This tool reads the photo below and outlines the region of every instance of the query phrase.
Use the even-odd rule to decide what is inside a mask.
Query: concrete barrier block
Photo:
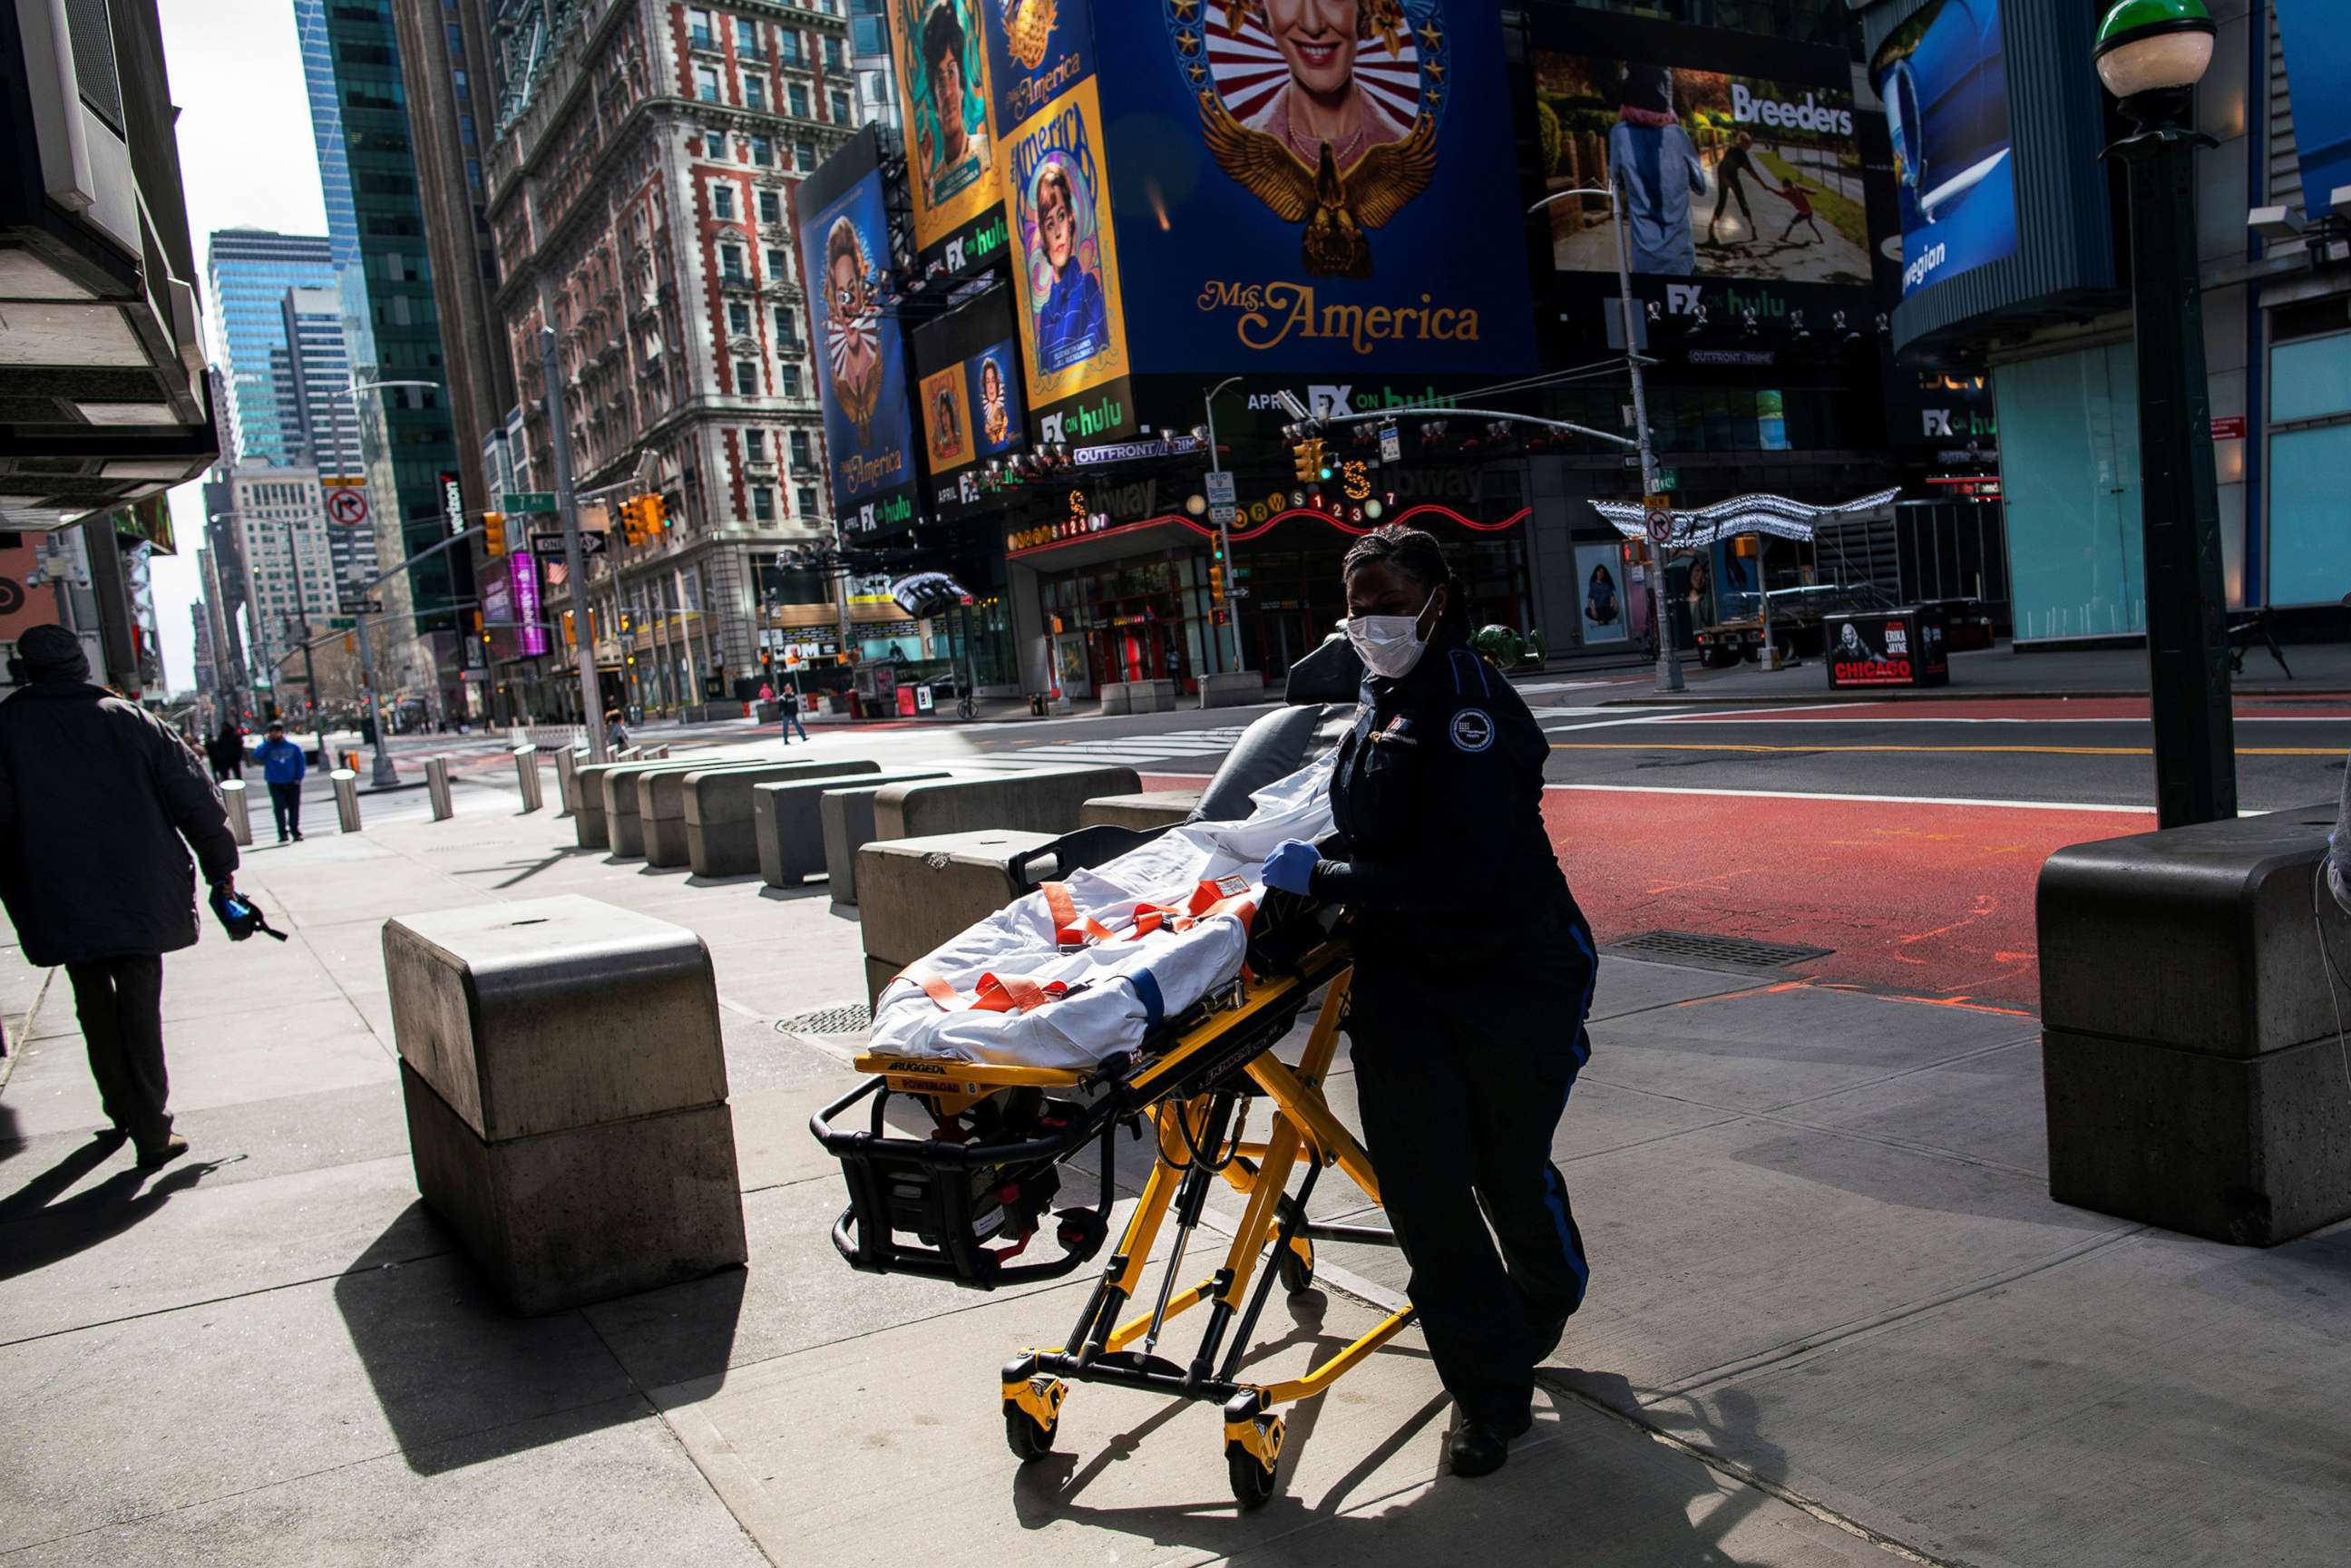
[[[1263,675],[1253,672],[1237,672],[1204,675],[1200,683],[1203,706],[1212,708],[1259,704],[1269,700]]]
[[[1080,827],[1107,825],[1135,829],[1149,829],[1186,822],[1201,798],[1201,789],[1193,789],[1102,797],[1088,800],[1081,808]]]
[[[679,764],[675,770],[651,774],[638,786],[643,803],[640,812],[640,829],[647,863],[658,869],[689,866],[693,860],[688,801],[695,792],[695,780],[812,765],[786,763],[776,758],[756,758],[738,761]],[[871,768],[872,764],[842,762],[814,765],[854,771]]]
[[[2335,812],[2332,803],[2065,848],[2044,863],[2038,895],[2051,1195],[2058,1200],[2230,1243],[2271,1246],[2351,1215],[2351,1097],[2344,1092],[2342,1051],[2320,940],[2327,941],[2338,966],[2351,965],[2351,932],[2329,901],[2314,920],[2314,883]]]
[[[864,960],[870,1006],[878,1001],[880,995],[903,969],[902,966],[877,959],[868,956]]]
[[[649,757],[625,769],[605,774],[601,781],[608,846],[616,858],[642,858],[645,852],[643,828],[644,786],[653,775],[664,772],[686,772],[696,767],[718,766],[716,759],[671,759]]]
[[[461,1235],[509,1302],[523,1312],[549,1311],[668,1282],[746,1258],[714,978],[706,946],[683,927],[576,895],[402,917],[387,922],[382,941],[420,1192]]]
[[[546,1314],[690,1280],[748,1261],[731,1116],[725,1103],[496,1143],[482,1139],[403,1061],[400,1075],[420,1193],[435,1214],[455,1231],[509,1310],[526,1315]]]
[[[768,885],[785,889],[800,887],[810,876],[829,871],[823,801],[829,794],[846,789],[865,794],[870,839],[871,794],[885,784],[950,777],[942,769],[873,772],[870,764],[854,779],[810,777],[754,784],[749,790],[751,819],[723,830],[730,844],[739,844],[746,836],[754,864]]]
[[[1100,689],[1100,715],[1103,716],[1124,716],[1133,712],[1133,690],[1129,683],[1106,683]]]
[[[877,772],[877,765],[863,758],[824,760],[768,761],[748,766],[695,770],[683,776],[680,781],[685,861],[701,876],[743,875],[758,868],[758,847],[752,818],[754,789],[762,783],[862,777]],[[656,780],[656,791],[669,785],[669,779]]]
[[[832,903],[838,905],[855,905],[858,902],[856,873],[859,851],[875,838],[874,800],[883,785],[868,789],[849,789],[823,792],[819,807],[825,857],[825,868]]]
[[[1138,792],[1141,778],[1133,768],[1102,766],[1007,772],[991,776],[907,783],[885,787],[874,800],[876,839],[886,840],[1008,828],[1054,834],[1075,831],[1085,801],[1101,796]]]
[[[575,833],[579,846],[584,848],[610,848],[607,817],[607,798],[604,786],[606,779],[615,771],[649,766],[643,762],[613,760],[600,764],[580,764],[575,770],[576,802],[575,810]]]
[[[1009,869],[1014,861],[1052,842],[1056,832],[992,829],[870,842],[858,852],[857,884],[865,952],[870,959],[902,967],[948,941],[1009,902],[1018,891]]]

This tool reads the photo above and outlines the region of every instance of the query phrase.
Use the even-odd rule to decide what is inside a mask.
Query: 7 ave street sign
[[[556,496],[551,492],[505,492],[501,497],[504,510],[508,514],[555,513],[558,509]]]

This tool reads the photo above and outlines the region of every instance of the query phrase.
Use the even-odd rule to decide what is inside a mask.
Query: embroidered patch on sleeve
[[[1481,752],[1490,747],[1496,738],[1496,727],[1489,715],[1481,709],[1465,708],[1455,714],[1449,727],[1450,738],[1458,750],[1468,753]]]

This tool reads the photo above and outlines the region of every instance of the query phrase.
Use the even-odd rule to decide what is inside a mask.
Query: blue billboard
[[[1009,132],[1093,72],[1093,49],[1089,5],[1083,0],[980,0],[999,136]]]
[[[2351,184],[2351,30],[2345,27],[2340,0],[2275,0],[2274,10],[2287,71],[2296,145],[2302,172],[2304,208],[2313,220],[2331,214],[2333,191]]]
[[[888,234],[883,189],[870,131],[857,138],[801,186],[802,214],[800,237],[813,334],[820,358],[819,371],[835,520],[843,537],[868,534],[911,522],[915,481],[904,351],[897,316],[887,308]],[[847,187],[824,199],[845,177]]]
[[[1906,298],[1954,276],[2015,254],[2018,242],[2015,172],[2000,0],[1932,0],[1887,36],[1872,58],[1872,78],[1887,111],[1903,229],[1903,291]]]
[[[1531,368],[1534,349],[1521,197],[1512,159],[1496,153],[1513,145],[1499,0],[1125,0],[1095,7],[1096,68],[1108,120],[1108,171],[1127,297],[1155,303],[1126,322],[1130,357],[1138,372],[1504,373]]]

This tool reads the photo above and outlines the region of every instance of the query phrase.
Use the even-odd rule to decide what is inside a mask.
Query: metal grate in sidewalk
[[[1772,971],[1832,955],[1833,949],[1757,941],[1751,939],[1679,931],[1659,930],[1636,935],[1610,945],[1612,949],[1646,957],[1692,962],[1711,967]]]
[[[774,1026],[778,1031],[806,1034],[855,1034],[869,1031],[872,1024],[870,1010],[865,1004],[845,1004],[802,1013],[778,1019]]]

